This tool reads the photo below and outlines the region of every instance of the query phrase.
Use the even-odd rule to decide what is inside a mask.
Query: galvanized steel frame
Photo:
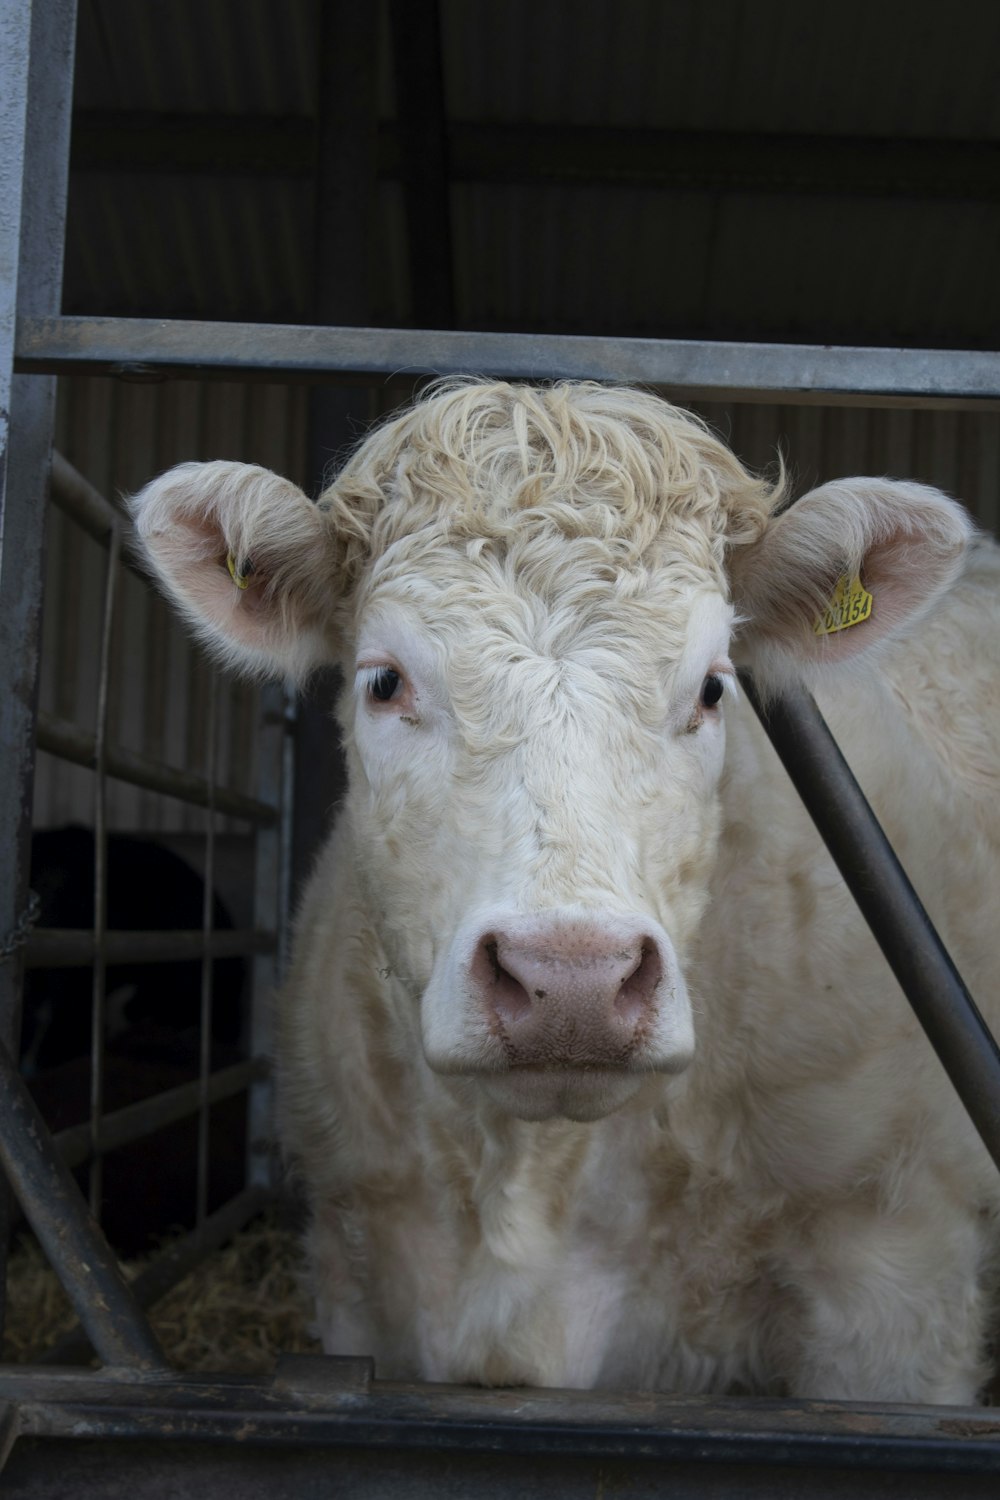
[[[25,5],[22,0],[0,0],[0,601],[0,755],[0,943],[23,932],[27,915],[34,755],[34,720],[37,701],[45,505],[51,461],[55,379],[34,380],[13,374],[13,335],[15,314],[58,314],[60,309],[76,15],[75,0],[49,0],[48,5]],[[16,1053],[24,952],[17,950],[0,967],[0,1043]],[[5,1268],[8,1231],[8,1189],[0,1182],[0,1272]]]
[[[54,379],[13,374],[14,312],[59,312],[76,14],[75,0],[0,0],[0,138],[5,178],[0,217],[0,394],[10,393],[0,428],[2,520],[0,651],[0,837],[9,856],[0,867],[0,934],[18,934],[0,966],[0,1089],[4,1126],[0,1152],[7,1178],[70,1296],[94,1349],[107,1365],[163,1369],[163,1358],[140,1310],[266,1202],[272,1175],[259,1147],[269,1096],[268,1071],[258,1059],[216,1075],[210,1072],[212,958],[228,954],[255,954],[254,1027],[258,1030],[274,980],[288,835],[278,806],[287,781],[289,723],[282,694],[276,731],[272,705],[262,765],[266,799],[241,796],[215,784],[214,715],[209,707],[207,776],[194,776],[119,749],[107,741],[107,702],[117,574],[121,565],[136,566],[122,550],[130,530],[127,518],[63,461],[55,459],[55,493],[64,510],[108,548],[95,735],[51,718],[42,725],[41,746],[95,770],[95,924],[92,932],[26,931],[27,871],[37,695],[44,518],[53,462]],[[10,1058],[16,1051],[21,983],[25,966],[89,963],[94,967],[90,1118],[85,1125],[67,1133],[68,1159],[90,1163],[92,1206],[100,1202],[102,1156],[108,1151],[190,1113],[198,1116],[196,1230],[128,1286]],[[195,933],[112,933],[107,930],[105,783],[110,774],[205,807],[208,814],[203,926]],[[102,1097],[104,970],[108,962],[175,960],[189,955],[203,960],[201,1057],[198,1082],[105,1116]],[[269,922],[271,931],[211,932],[215,812],[248,820],[258,839],[256,916]],[[248,1188],[211,1216],[207,1204],[209,1106],[245,1089],[257,1137],[248,1144]]]
[[[571,1465],[635,1463],[621,1481],[646,1494],[651,1463],[667,1463],[672,1493],[701,1493],[705,1465],[744,1474],[742,1493],[762,1493],[745,1475],[767,1470],[767,1493],[799,1492],[803,1465],[827,1476],[860,1470],[891,1485],[905,1469],[923,1493],[939,1493],[961,1471],[968,1492],[1000,1464],[1000,1438],[988,1413],[635,1396],[611,1397],[575,1393],[459,1391],[372,1383],[368,1361],[284,1361],[272,1382],[225,1377],[178,1381],[168,1376],[138,1306],[261,1205],[274,1183],[258,1070],[200,1083],[102,1121],[97,1098],[92,1121],[65,1141],[73,1160],[194,1106],[205,1120],[209,1099],[253,1079],[250,1187],[216,1215],[205,1215],[203,1129],[199,1226],[138,1289],[124,1286],[5,1052],[0,1050],[0,1080],[9,1104],[4,1160],[73,1294],[95,1346],[109,1366],[131,1365],[132,1374],[0,1369],[0,1463],[19,1432],[46,1440],[227,1442],[231,1458],[241,1443],[370,1455],[401,1449],[436,1456],[435,1480],[456,1454],[552,1460],[548,1490],[566,1494]],[[0,396],[13,391],[14,445],[10,463],[0,426],[0,476],[11,479],[4,499],[3,629],[37,642],[41,505],[51,460],[51,374],[96,371],[128,377],[236,376],[353,383],[485,371],[524,378],[580,377],[641,382],[687,395],[823,403],[988,407],[1000,405],[1000,355],[951,351],[850,350],[622,339],[60,318],[58,312],[74,0],[0,0],[0,177]],[[260,798],[225,807],[259,827],[255,929],[287,933],[289,824],[277,815],[292,774],[287,704],[276,692],[265,708],[265,776]],[[26,788],[30,789],[36,648],[11,685],[16,721],[1,736],[19,758],[0,788],[0,836],[20,851],[12,876],[0,879],[0,928],[15,921],[25,894]],[[763,710],[762,718],[820,826],[852,793],[809,706],[785,703]],[[997,1157],[1000,1059],[958,981],[939,1046],[959,1083],[978,1125]],[[226,793],[214,781],[147,765],[56,721],[41,730],[46,749],[221,811]],[[124,522],[81,478],[58,469],[60,498],[94,534],[115,536]],[[860,820],[839,853],[864,873],[877,835],[852,799]],[[0,1041],[10,1042],[20,965],[1,968]],[[902,948],[923,927],[915,900],[895,888],[890,900],[903,924]],[[256,978],[272,983],[279,955],[267,951],[255,960]],[[48,1228],[62,1213],[75,1246],[68,1256]],[[10,524],[18,500],[31,525],[17,543]],[[513,1469],[493,1470],[488,1493],[505,1493]],[[422,1493],[418,1474],[410,1483],[396,1475],[394,1493]],[[206,958],[219,944],[203,933],[190,935]],[[29,28],[45,24],[46,48],[30,43]],[[33,200],[21,192],[32,153]],[[257,1015],[254,1045],[266,1046],[263,1017]],[[934,987],[913,1003],[935,1006]],[[91,1492],[111,1492],[98,1473]],[[15,672],[9,651],[0,671]],[[12,586],[12,561],[24,582]]]
[[[319,383],[380,383],[392,377],[411,380],[438,375],[492,375],[531,380],[567,378],[638,383],[685,394],[685,398],[811,404],[993,409],[1000,406],[1000,352],[787,345],[513,333],[26,316],[17,320],[16,367],[26,372],[103,373],[138,379],[232,377]]]

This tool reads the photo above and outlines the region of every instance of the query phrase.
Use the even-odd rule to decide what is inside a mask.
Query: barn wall
[[[749,466],[760,468],[772,463],[779,445],[790,468],[798,494],[828,479],[856,473],[918,480],[935,486],[963,502],[986,530],[996,533],[1000,524],[1000,413],[709,403],[700,403],[697,408]]]
[[[60,382],[56,444],[65,457],[110,500],[133,491],[159,471],[186,459],[223,457],[258,462],[304,481],[305,389],[224,383],[125,384],[93,378]],[[257,690],[215,674],[167,604],[131,572],[122,568],[118,581],[118,612],[111,666],[108,741],[185,769],[206,771],[206,709],[210,692],[219,696],[217,778],[234,789],[253,794],[256,783]],[[91,730],[95,729],[106,552],[53,505],[49,514],[40,708]],[[35,786],[35,827],[93,821],[93,773],[41,753],[38,758]],[[200,809],[120,782],[108,782],[108,819],[112,829],[202,832],[206,816]]]

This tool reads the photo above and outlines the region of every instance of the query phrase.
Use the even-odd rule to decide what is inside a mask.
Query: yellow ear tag
[[[832,597],[822,615],[815,620],[814,631],[817,635],[826,635],[850,628],[867,620],[872,613],[873,597],[863,586],[857,573],[850,580],[845,573],[838,581]]]
[[[250,577],[253,571],[252,565],[248,562],[244,562],[241,566],[246,569],[246,573],[240,570],[231,551],[227,556],[226,562],[228,571],[233,581],[240,590],[245,590],[249,584]]]

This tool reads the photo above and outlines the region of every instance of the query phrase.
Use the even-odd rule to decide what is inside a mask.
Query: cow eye
[[[379,702],[387,702],[395,697],[402,681],[400,674],[388,666],[381,666],[374,672],[369,684],[369,693],[372,699]]]
[[[724,689],[723,681],[720,676],[713,674],[706,677],[701,690],[701,702],[706,708],[711,708],[718,704],[723,695]]]

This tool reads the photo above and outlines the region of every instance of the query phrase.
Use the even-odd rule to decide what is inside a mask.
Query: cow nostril
[[[497,939],[488,939],[481,946],[480,951],[485,954],[488,966],[488,993],[490,1006],[501,1022],[508,1024],[518,1021],[531,1009],[531,1000],[521,983],[503,967],[499,959]]]
[[[657,944],[646,939],[642,945],[640,955],[632,971],[622,982],[615,998],[615,1011],[626,1022],[635,1025],[648,1013],[656,991],[662,979],[663,967]]]

